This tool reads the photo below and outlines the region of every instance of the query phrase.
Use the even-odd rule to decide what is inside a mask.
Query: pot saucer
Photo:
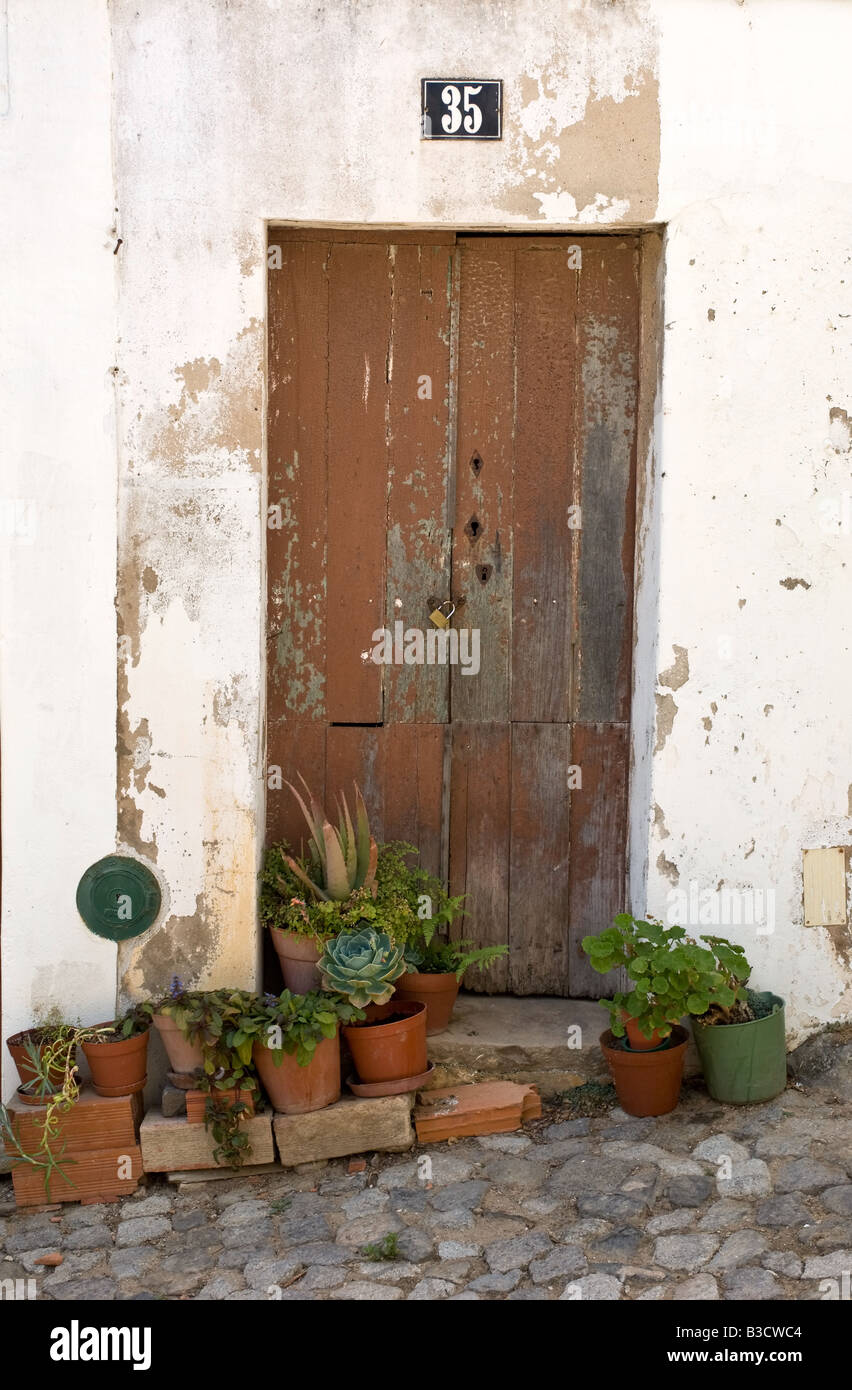
[[[379,1097],[406,1093],[416,1091],[428,1080],[435,1070],[435,1064],[430,1062],[425,1071],[415,1076],[383,1082],[365,1083],[348,1080],[346,1084],[355,1095],[361,1097]]]

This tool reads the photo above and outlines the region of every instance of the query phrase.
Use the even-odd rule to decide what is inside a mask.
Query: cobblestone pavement
[[[0,1278],[37,1277],[38,1297],[51,1299],[362,1300],[444,1299],[767,1300],[824,1299],[852,1267],[852,1096],[845,1074],[835,1085],[830,1076],[803,1090],[792,1088],[768,1105],[744,1108],[719,1106],[697,1085],[686,1087],[678,1110],[658,1120],[635,1120],[616,1109],[592,1119],[564,1119],[557,1108],[524,1132],[425,1146],[407,1155],[368,1156],[365,1171],[349,1173],[346,1159],[258,1176],[173,1186],[159,1179],[118,1204],[26,1213],[12,1210],[9,1178],[0,1187]],[[395,1234],[398,1258],[371,1262],[362,1248]],[[35,1261],[60,1250],[62,1265],[47,1271]]]

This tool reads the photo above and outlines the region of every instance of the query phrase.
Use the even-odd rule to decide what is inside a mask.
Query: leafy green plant
[[[390,1232],[375,1243],[369,1243],[362,1248],[362,1255],[365,1260],[371,1262],[390,1261],[399,1259],[402,1253],[399,1249],[397,1232]]]
[[[316,800],[304,780],[300,777],[310,802],[310,810],[299,792],[291,783],[287,784],[298,802],[309,828],[310,869],[292,856],[287,856],[288,867],[318,901],[346,902],[357,889],[365,889],[374,895],[378,851],[376,843],[371,834],[366,807],[359,788],[355,785],[355,823],[354,828],[344,793],[337,802],[338,827],[333,827],[320,804]]]
[[[487,970],[500,958],[508,954],[508,945],[494,945],[478,948],[472,940],[464,939],[450,941],[434,936],[423,946],[410,945],[405,948],[405,959],[408,970],[412,972],[432,974],[454,973],[459,982],[468,969]]]
[[[319,963],[319,969],[327,988],[343,995],[360,1009],[370,1003],[382,1004],[392,997],[395,982],[405,971],[403,948],[393,944],[388,936],[368,926],[359,932],[341,935],[327,943]]]
[[[364,1013],[340,994],[316,991],[303,995],[296,995],[285,989],[279,996],[268,994],[255,999],[240,1018],[238,1029],[231,1041],[242,1061],[250,1061],[254,1044],[259,1043],[267,1047],[275,1064],[280,1065],[284,1054],[294,1055],[299,1066],[309,1066],[319,1042],[336,1037],[339,1024],[347,1024],[364,1018]]]
[[[178,978],[174,976],[169,995],[151,1007],[153,1011],[171,1017],[187,1040],[200,1045],[203,1058],[203,1073],[198,1088],[209,1093],[205,1102],[205,1125],[216,1142],[215,1159],[237,1169],[251,1155],[250,1140],[241,1125],[251,1109],[242,1099],[225,1098],[221,1093],[242,1090],[258,1096],[259,1084],[251,1058],[251,1049],[241,1047],[240,1021],[257,997],[239,990],[224,988],[212,991],[187,991]]]
[[[633,988],[599,1002],[610,1011],[612,1032],[617,1038],[625,1035],[624,1015],[635,1020],[644,1037],[651,1038],[655,1031],[664,1039],[685,1014],[704,1015],[712,1008],[730,1010],[744,995],[741,981],[751,972],[742,949],[720,938],[700,938],[715,945],[710,949],[695,942],[680,925],[665,926],[653,919],[645,921],[623,912],[614,918],[614,925],[595,936],[586,936],[581,943],[593,969],[602,975],[617,967],[625,969]]]

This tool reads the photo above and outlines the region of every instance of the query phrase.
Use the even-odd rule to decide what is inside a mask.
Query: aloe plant
[[[319,966],[326,987],[343,995],[355,1006],[362,1008],[371,1003],[380,1004],[387,1002],[393,993],[395,982],[406,970],[403,947],[395,947],[388,936],[368,927],[354,933],[343,933],[326,944]]]
[[[312,876],[290,855],[285,856],[289,868],[319,901],[345,901],[358,889],[366,888],[375,896],[376,872],[378,851],[376,842],[371,835],[367,810],[359,788],[355,785],[355,823],[354,828],[344,793],[337,802],[338,828],[334,827],[300,774],[310,805],[310,811],[298,790],[288,783],[304,814],[310,833],[309,842]]]

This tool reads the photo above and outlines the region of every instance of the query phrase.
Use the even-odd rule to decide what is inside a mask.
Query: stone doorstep
[[[428,1089],[493,1078],[536,1084],[544,1097],[593,1080],[610,1080],[599,1044],[599,1036],[609,1027],[608,1012],[594,1001],[535,996],[521,997],[461,993],[458,998],[449,1028],[428,1038],[429,1057],[437,1065]],[[690,1038],[683,1074],[687,1077],[700,1073],[700,1065],[694,1044]],[[568,1047],[569,1028],[579,1027],[581,1047]]]

